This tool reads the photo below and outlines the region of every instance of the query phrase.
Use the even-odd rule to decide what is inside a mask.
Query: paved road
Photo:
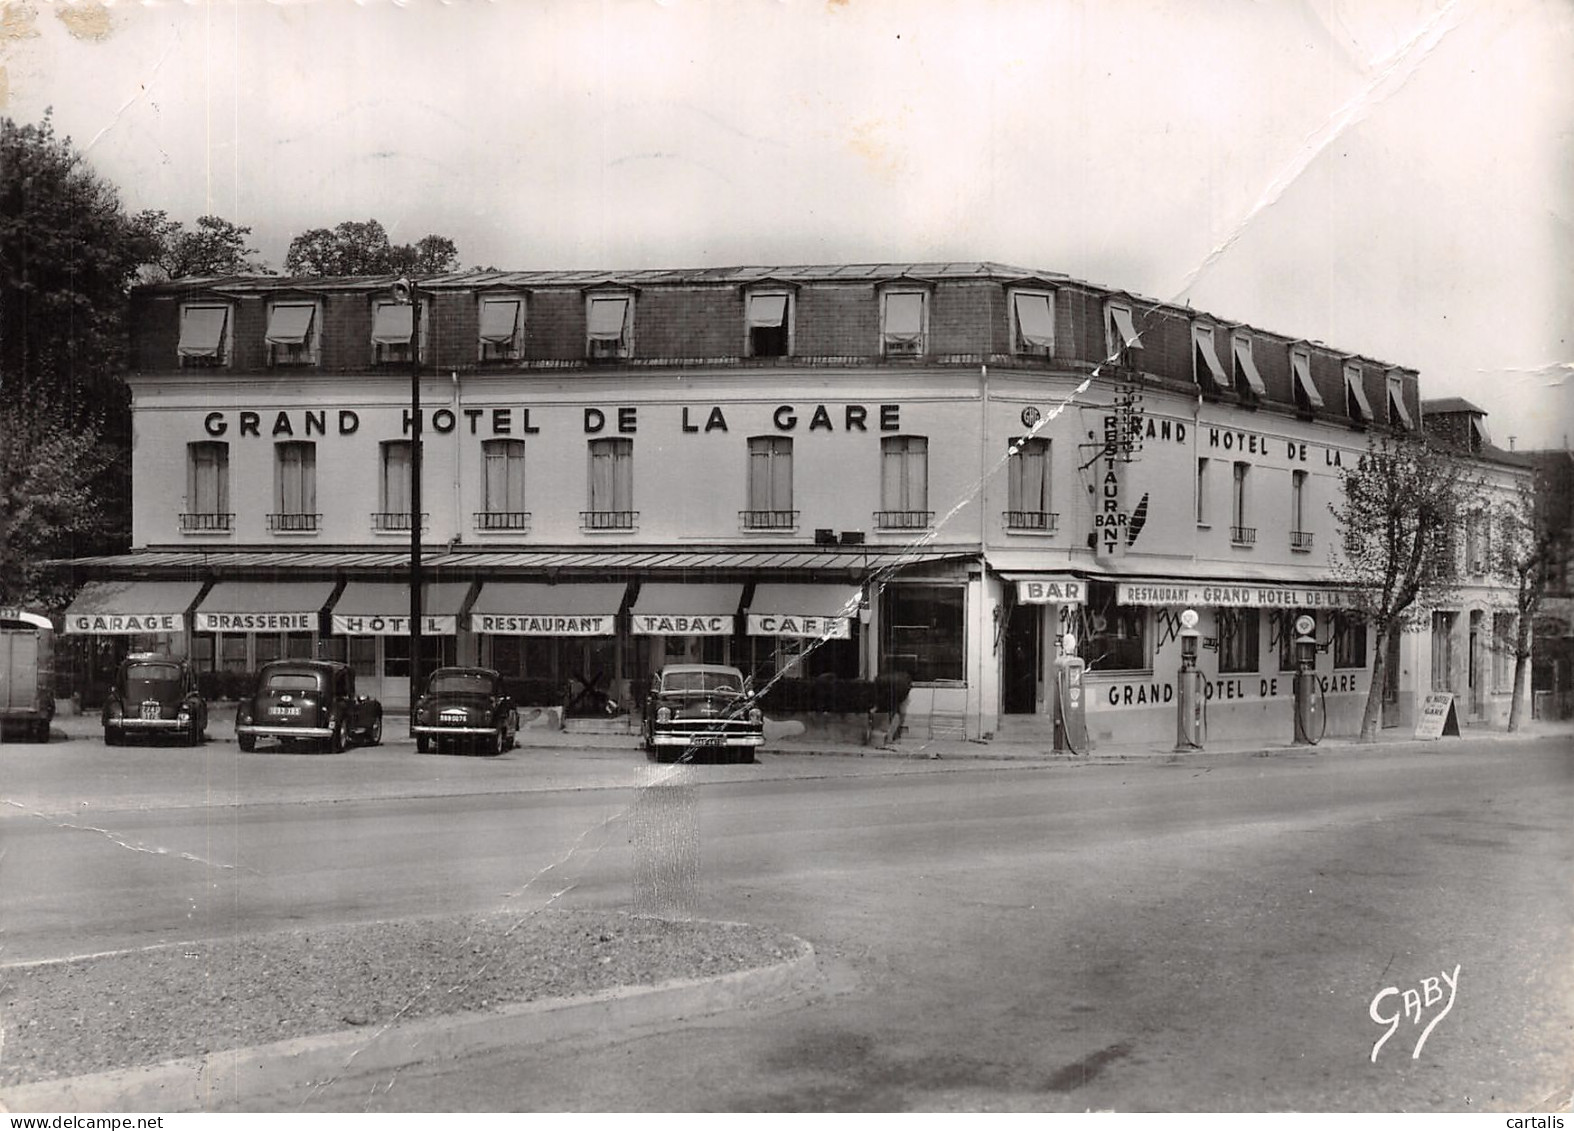
[[[696,914],[779,925],[814,941],[829,972],[824,994],[689,1025],[403,1071],[394,1080],[347,1078],[311,1106],[349,1110],[684,1109],[1514,1109],[1566,1101],[1574,1078],[1574,845],[1569,829],[1574,752],[1558,741],[1083,768],[1021,766],[945,772],[859,770],[857,776],[758,780],[728,768],[695,768],[677,795],[625,788],[255,805],[97,813],[93,833],[18,811],[3,823],[7,960],[306,921],[529,905],[561,891],[571,904],[625,907],[641,860],[699,845]],[[1389,986],[1380,1014],[1458,968],[1457,995],[1415,1059],[1411,1051],[1446,999],[1401,1022],[1373,1064],[1372,998]],[[247,1104],[292,1106],[288,1094]]]

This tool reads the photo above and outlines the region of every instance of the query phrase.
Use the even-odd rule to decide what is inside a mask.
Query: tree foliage
[[[1340,530],[1332,556],[1336,577],[1352,586],[1353,599],[1373,633],[1374,667],[1361,727],[1361,739],[1371,741],[1376,737],[1390,636],[1417,623],[1454,594],[1457,583],[1456,546],[1468,499],[1479,492],[1481,485],[1468,476],[1466,467],[1457,456],[1417,434],[1374,436],[1357,465],[1342,471],[1342,497],[1332,508]]]
[[[1494,636],[1494,647],[1505,651],[1514,658],[1513,690],[1508,727],[1508,731],[1518,731],[1521,722],[1536,620],[1548,583],[1549,571],[1556,542],[1555,533],[1538,513],[1533,486],[1523,485],[1512,498],[1486,515],[1491,532],[1486,564],[1489,575],[1513,592],[1516,621],[1512,641],[1499,641]]]
[[[187,230],[180,221],[172,220],[161,210],[140,213],[134,220],[146,228],[154,245],[152,260],[148,265],[150,277],[159,280],[195,277],[272,273],[260,259],[256,250],[247,246],[252,229],[237,225],[216,215],[198,216],[193,230]]]
[[[435,274],[453,270],[457,262],[457,250],[452,240],[441,235],[427,235],[412,245],[392,245],[386,231],[378,221],[372,219],[365,222],[344,221],[332,229],[318,228],[303,232],[292,240],[285,259],[285,272],[291,275],[338,276],[412,274]]]

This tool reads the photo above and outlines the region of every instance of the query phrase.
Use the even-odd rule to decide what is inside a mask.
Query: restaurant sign
[[[502,635],[537,636],[611,636],[615,630],[615,614],[519,614],[471,613],[470,626],[472,632]]]
[[[1133,606],[1223,606],[1227,607],[1336,609],[1354,607],[1355,595],[1352,591],[1312,586],[1170,582],[1122,582],[1117,585],[1117,604]]]

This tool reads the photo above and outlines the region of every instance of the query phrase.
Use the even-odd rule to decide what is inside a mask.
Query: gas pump
[[[1068,633],[1062,637],[1062,653],[1055,658],[1054,748],[1057,752],[1067,751],[1073,754],[1083,754],[1089,750],[1085,712],[1085,700],[1083,678],[1086,663],[1076,655],[1077,639],[1074,634]]]
[[[1293,743],[1300,745],[1316,745],[1322,738],[1327,725],[1322,693],[1315,674],[1315,659],[1317,644],[1314,634],[1316,621],[1311,615],[1303,614],[1295,620],[1294,627],[1297,634],[1294,643],[1297,667],[1293,690],[1294,724]]]
[[[1181,650],[1181,666],[1177,674],[1177,739],[1175,748],[1176,752],[1202,749],[1205,728],[1204,693],[1201,674],[1196,667],[1200,635],[1196,628],[1199,619],[1196,611],[1189,608],[1181,613],[1182,628],[1179,635]]]

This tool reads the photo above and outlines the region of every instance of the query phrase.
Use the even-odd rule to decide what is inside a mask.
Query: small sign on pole
[[[1445,735],[1460,736],[1459,723],[1452,692],[1429,693],[1424,699],[1415,729],[1415,738],[1436,739]]]

